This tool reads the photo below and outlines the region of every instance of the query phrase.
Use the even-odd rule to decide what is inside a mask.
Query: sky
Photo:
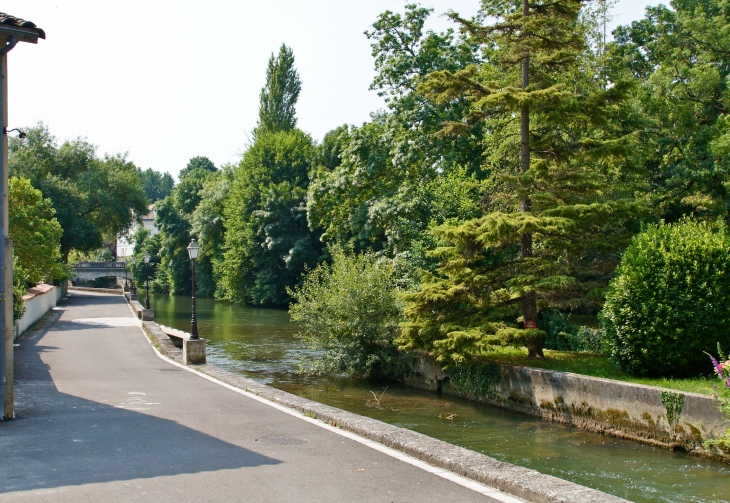
[[[217,166],[238,162],[258,118],[259,93],[264,83],[268,58],[284,43],[292,47],[303,86],[297,106],[298,126],[318,141],[330,130],[345,123],[359,125],[368,120],[371,112],[385,107],[381,98],[368,89],[375,74],[369,39],[363,34],[384,10],[403,12],[407,0],[166,0],[4,0],[2,8],[6,13],[32,21],[48,35],[36,45],[21,43],[8,55],[9,129],[43,122],[60,141],[82,137],[98,147],[98,155],[124,153],[138,166],[176,175],[195,156],[208,156]],[[440,32],[453,24],[440,15],[451,9],[468,18],[477,12],[479,0],[423,0],[420,4],[435,9],[427,27]],[[644,8],[661,2],[641,0],[620,0],[615,7],[613,25],[626,24],[643,17]]]

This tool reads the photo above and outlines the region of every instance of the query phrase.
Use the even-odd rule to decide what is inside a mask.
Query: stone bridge
[[[77,262],[71,266],[72,270],[72,281],[85,282],[99,278],[110,277],[115,277],[124,279],[132,277],[131,272],[127,270],[125,262]]]

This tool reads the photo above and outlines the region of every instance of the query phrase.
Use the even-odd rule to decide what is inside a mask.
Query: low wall
[[[69,286],[67,290],[76,291],[87,291],[91,292],[112,294],[121,295],[124,293],[122,289],[100,288],[85,287],[73,286]]]
[[[710,396],[575,374],[528,367],[497,365],[499,374],[489,388],[477,394],[464,391],[465,385],[452,378],[427,353],[416,353],[410,361],[411,375],[406,378],[406,383],[412,386],[455,396],[460,396],[592,431],[635,440],[665,448],[682,450],[695,454],[730,462],[730,453],[711,447],[703,447],[703,441],[721,437],[730,425],[725,415],[717,409],[717,402]]]
[[[40,284],[33,288],[29,289],[23,297],[25,309],[24,315],[16,322],[14,338],[17,338],[25,332],[45,315],[49,311],[57,305],[58,301],[66,295],[67,291],[66,285],[56,286],[44,284]]]

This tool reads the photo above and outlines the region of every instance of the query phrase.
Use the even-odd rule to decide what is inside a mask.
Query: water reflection
[[[304,377],[294,373],[302,357],[316,357],[294,336],[296,329],[285,311],[241,306],[198,298],[197,311],[200,336],[209,340],[208,363],[307,398],[406,428],[516,464],[614,494],[639,503],[730,503],[730,466],[611,437],[593,434],[453,397],[442,396],[405,387],[397,383],[334,378]],[[190,329],[190,298],[151,296],[158,322],[183,330]],[[378,408],[373,406],[373,391],[379,395],[387,387]]]

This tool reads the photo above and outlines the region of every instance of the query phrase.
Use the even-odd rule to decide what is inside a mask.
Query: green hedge
[[[708,373],[708,358],[703,352],[712,352],[719,342],[725,347],[730,347],[730,238],[724,225],[685,220],[677,224],[652,226],[636,236],[623,257],[616,276],[610,284],[606,302],[600,316],[608,349],[621,368],[636,376],[687,377]]]

